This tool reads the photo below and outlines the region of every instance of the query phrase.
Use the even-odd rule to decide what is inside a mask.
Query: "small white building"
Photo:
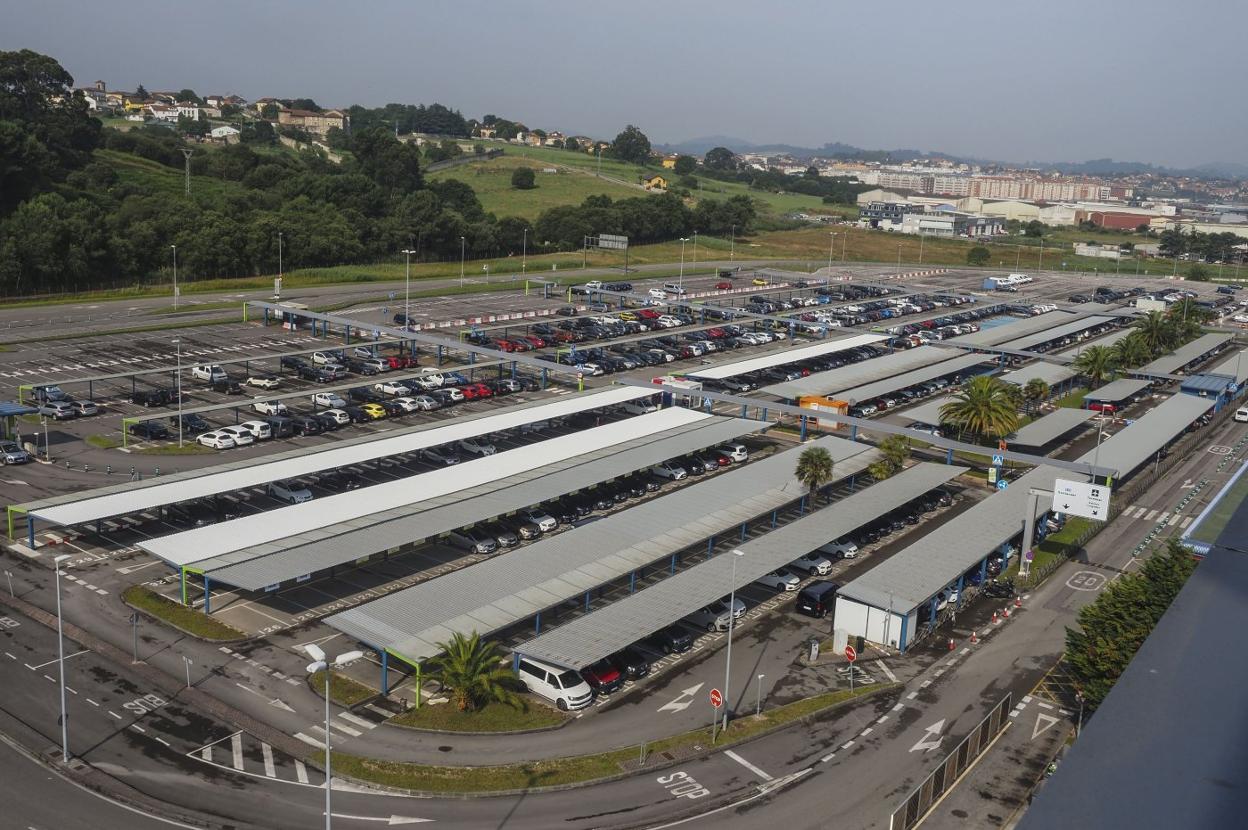
[[[238,129],[232,126],[225,125],[213,128],[210,132],[211,139],[227,142],[238,137],[241,133]]]

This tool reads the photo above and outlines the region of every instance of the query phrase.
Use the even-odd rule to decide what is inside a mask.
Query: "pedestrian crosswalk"
[[[1155,522],[1156,524],[1185,529],[1193,522],[1194,516],[1183,514],[1177,511],[1171,512],[1134,505],[1130,505],[1120,514],[1124,518],[1132,520],[1142,520],[1146,522]]]

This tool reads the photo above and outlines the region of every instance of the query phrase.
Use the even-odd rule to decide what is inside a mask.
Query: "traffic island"
[[[190,636],[209,642],[233,642],[248,639],[245,633],[195,610],[174,602],[141,585],[128,587],[122,594],[123,601],[132,608],[171,626]]]
[[[389,720],[389,724],[425,731],[467,734],[491,734],[542,731],[561,727],[572,719],[570,715],[565,715],[541,704],[531,704],[523,700],[514,706],[494,701],[476,710],[461,711],[452,703],[432,704],[425,702],[418,708],[413,708]]]
[[[596,754],[503,765],[474,767],[429,765],[373,759],[337,752],[333,754],[334,775],[360,783],[417,795],[495,796],[588,785],[625,777],[641,771],[656,770],[760,738],[794,724],[820,717],[854,700],[897,690],[900,685],[889,683],[850,692],[846,690],[822,694],[733,721],[728,730],[713,740],[709,727],[656,741]],[[316,753],[314,759],[323,766],[324,754]]]
[[[378,691],[351,678],[338,672],[330,672],[330,697],[333,703],[346,708],[350,708],[371,700],[379,695]],[[307,676],[307,685],[318,696],[324,698],[325,682],[324,671],[319,671]]]

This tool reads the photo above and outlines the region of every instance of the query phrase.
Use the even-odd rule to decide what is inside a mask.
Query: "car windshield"
[[[558,682],[561,688],[566,689],[570,689],[578,685],[581,681],[577,673],[569,670],[561,673],[557,675]]]

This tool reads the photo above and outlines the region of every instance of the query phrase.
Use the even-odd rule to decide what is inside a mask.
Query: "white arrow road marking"
[[[335,818],[353,820],[379,822],[385,822],[389,826],[431,822],[435,820],[430,819],[411,817],[406,817],[394,815],[388,816],[363,816],[334,813],[331,815]]]
[[[665,711],[680,712],[685,710],[691,706],[693,702],[693,697],[706,683],[700,683],[682,691],[677,697],[660,707],[657,711],[661,712]]]
[[[289,712],[296,711],[286,703],[275,697],[267,701],[269,705],[282,709]],[[263,693],[249,687],[244,684],[236,682],[236,686],[248,692],[261,697],[264,697]]]
[[[909,749],[909,752],[922,751],[926,752],[939,748],[942,738],[940,733],[944,730],[945,720],[941,719],[925,729],[925,735]]]
[[[1037,718],[1031,738],[1033,740],[1049,728],[1058,723],[1059,718],[1041,713],[1037,713]]]

